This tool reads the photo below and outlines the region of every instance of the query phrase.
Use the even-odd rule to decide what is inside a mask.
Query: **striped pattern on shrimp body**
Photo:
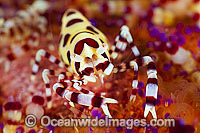
[[[90,73],[94,72],[93,71],[93,65],[98,69],[106,69],[106,67],[103,68],[102,66],[98,65],[102,63],[106,64],[106,61],[110,63],[109,53],[107,48],[103,50],[104,44],[108,44],[105,35],[96,28],[93,26],[91,24],[79,11],[73,9],[69,9],[64,14],[62,19],[61,38],[59,49],[59,51],[61,58],[64,62],[65,64],[70,65],[76,74],[81,75],[85,75],[90,76]],[[93,60],[93,63],[86,61],[94,58],[97,59],[96,62]],[[91,71],[87,69],[91,67]]]

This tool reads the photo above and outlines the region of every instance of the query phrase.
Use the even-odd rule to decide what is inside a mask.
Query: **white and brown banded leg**
[[[60,86],[65,88],[69,87],[73,87],[77,90],[82,93],[91,95],[102,96],[107,95],[104,93],[93,93],[93,92],[83,88],[80,86],[84,84],[85,86],[85,81],[83,80],[61,80],[60,82],[53,84],[56,86]]]
[[[132,92],[130,99],[131,100],[136,97],[135,96],[137,91],[138,79],[138,67],[146,65],[147,67],[147,71],[148,79],[146,87],[146,103],[144,115],[146,117],[149,111],[152,113],[153,117],[153,118],[157,118],[155,110],[155,106],[157,97],[158,88],[157,75],[157,71],[154,62],[150,56],[146,56],[142,57],[138,57],[137,59],[133,60],[128,63],[123,63],[120,65],[115,67],[112,73],[123,72],[130,68],[134,70],[134,76],[132,84],[133,89]]]
[[[79,91],[85,94],[93,95],[98,96],[104,97],[106,94],[105,92],[99,93],[93,93],[93,92],[88,90],[81,87],[81,85],[85,85],[89,82],[87,80],[83,79],[81,80],[71,80],[71,83],[74,88]]]
[[[97,93],[94,93],[91,91],[85,89],[81,87],[81,85],[85,85],[89,82],[87,80],[83,78],[84,79],[75,80],[77,79],[64,80],[65,74],[63,74],[61,73],[58,78],[59,80],[59,82],[64,82],[64,83],[69,85],[67,86],[73,87],[80,92],[84,93],[85,94],[89,94],[94,95]],[[101,95],[105,95],[103,92],[102,94],[98,94]]]
[[[64,68],[65,65],[63,65],[65,64],[54,56],[42,49],[41,49],[37,51],[35,59],[35,63],[32,68],[32,71],[31,80],[34,80],[34,75],[36,75],[36,73],[37,73],[39,69],[39,65],[41,61],[42,57],[43,57],[49,60],[50,62],[58,65],[62,68]],[[67,68],[68,66],[68,65],[66,66]]]
[[[135,61],[136,61],[137,65],[140,66],[147,65],[147,71],[148,79],[146,89],[146,104],[144,114],[145,118],[150,110],[151,114],[152,112],[153,118],[157,118],[155,110],[155,105],[157,97],[158,88],[157,77],[157,71],[154,62],[150,56],[139,57],[140,55],[140,53],[136,46],[134,45],[133,40],[129,31],[128,27],[126,26],[122,26],[119,38],[123,43],[123,41],[127,41],[130,44],[133,54],[137,57]],[[133,89],[136,88],[137,88],[138,80],[136,79],[134,79],[132,84],[133,88],[132,97],[133,96],[135,92],[136,94],[136,89]],[[136,75],[138,75],[137,73]],[[117,47],[117,44],[116,45]]]
[[[87,81],[83,80],[71,80],[72,86],[77,90],[85,94],[89,94],[93,95],[95,94],[91,91],[85,89],[79,86],[87,84]]]
[[[80,86],[84,84],[84,85],[88,83],[87,82],[86,80],[66,80],[60,79],[64,77],[63,76],[61,73],[59,76],[59,81],[60,81],[58,84],[57,82],[55,86],[64,86],[65,88],[69,87],[73,87],[80,92],[84,93],[85,94],[100,96],[104,96],[106,94],[104,93],[93,93],[93,92],[88,90],[81,87]],[[74,103],[72,102],[67,103],[71,105],[70,106],[74,107]],[[85,109],[84,107],[83,109]]]
[[[61,82],[53,84],[55,85],[55,86],[64,88],[73,87],[80,92],[85,94],[99,96],[103,97],[107,94],[105,93],[93,93],[93,92],[83,88],[80,86],[84,84],[84,85],[87,84],[87,81],[83,80],[63,80],[63,75],[61,73],[59,76],[59,81]],[[69,102],[69,104],[73,107],[74,107],[74,103],[73,102]],[[61,76],[62,78],[60,78]]]
[[[84,82],[83,80],[70,80],[74,78],[75,77],[70,77],[70,79],[68,78],[67,80],[66,75],[66,74],[62,72],[63,73],[59,74],[58,81],[59,82],[54,84],[54,85],[60,87],[66,88],[73,87],[80,92],[87,94],[89,94],[93,95],[95,94],[91,91],[85,89],[79,86],[85,83]],[[74,106],[73,102],[69,102],[70,105],[74,107]]]
[[[49,76],[58,76],[58,78],[59,82],[63,81],[65,79],[72,79],[75,77],[72,75],[68,75],[68,73],[66,72],[62,72],[48,69],[44,69],[42,73],[42,77],[45,84],[45,88],[47,100],[47,108],[51,108],[52,106],[51,95],[52,95],[51,91],[50,84]]]
[[[119,52],[124,52],[126,50],[127,44],[129,44],[133,53],[136,58],[140,56],[140,53],[137,47],[137,46],[134,45],[133,39],[130,32],[128,27],[125,25],[121,27],[121,30],[119,34],[116,38],[115,40],[115,44],[111,49],[109,52],[110,52],[111,56],[113,59],[117,58]],[[134,78],[132,84],[133,89],[132,92],[130,99],[131,100],[135,97],[137,89],[138,81],[138,67],[137,62],[134,61],[136,60],[133,60],[128,63],[123,63],[120,65],[114,68],[114,73],[120,72],[124,72],[127,69],[133,69],[134,73]]]
[[[124,52],[126,49],[128,43],[131,47],[131,49],[135,57],[141,56],[140,55],[140,53],[138,49],[134,44],[133,39],[130,32],[128,27],[125,25],[121,27],[121,30],[118,36],[116,37],[114,45],[113,45],[109,51],[110,54],[112,59],[116,59],[118,55],[120,52]]]
[[[67,100],[72,102],[75,103],[82,105],[96,107],[101,107],[106,115],[107,115],[111,118],[112,118],[110,114],[106,103],[119,103],[115,100],[110,98],[105,98],[93,95],[78,93],[70,91],[62,85],[60,84],[54,84],[53,88],[56,93],[62,97],[67,99]]]
[[[147,116],[149,112],[151,112],[153,116],[153,118],[157,118],[156,112],[155,110],[155,106],[157,98],[158,89],[157,72],[155,64],[153,60],[150,56],[143,56],[145,57],[140,57],[136,59],[136,61],[139,67],[140,66],[145,66],[143,65],[147,66],[147,73],[148,79],[146,87],[146,103],[145,107],[144,116],[145,117]]]

